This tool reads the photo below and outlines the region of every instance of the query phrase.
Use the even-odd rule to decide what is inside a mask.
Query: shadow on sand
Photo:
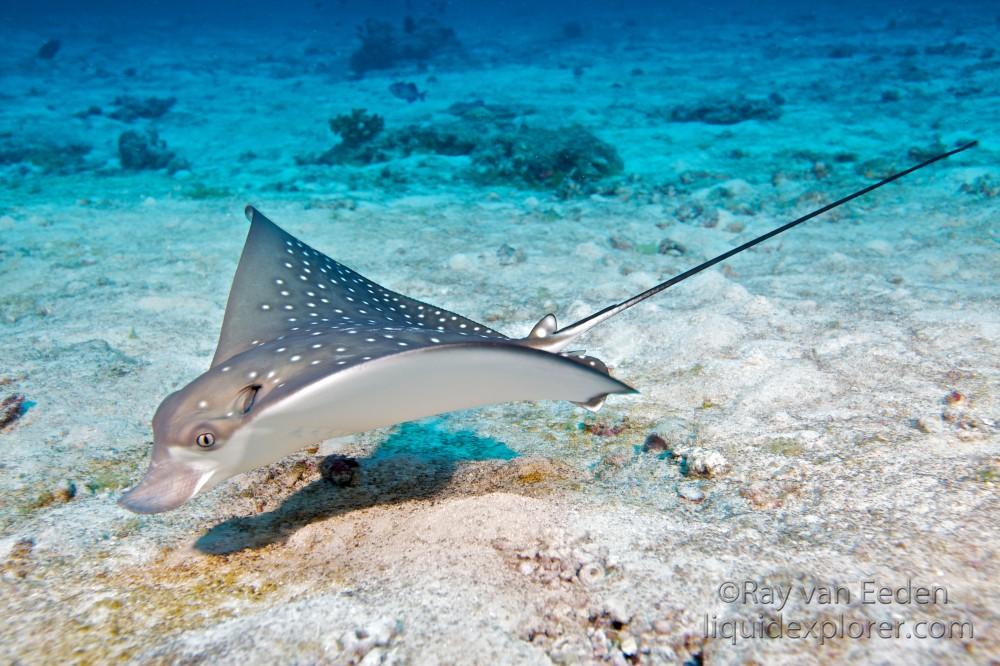
[[[354,487],[337,487],[323,479],[319,479],[291,494],[275,510],[251,516],[232,518],[212,527],[196,541],[195,548],[203,553],[219,555],[283,542],[302,527],[314,521],[376,505],[389,504],[433,496],[447,486],[459,462],[471,460],[509,460],[519,455],[504,443],[494,439],[481,437],[469,431],[448,431],[440,428],[441,418],[430,422],[404,424],[391,434],[370,458],[361,460],[361,482]]]

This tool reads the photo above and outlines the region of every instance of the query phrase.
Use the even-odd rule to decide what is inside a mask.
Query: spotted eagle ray
[[[903,170],[732,249],[631,298],[560,329],[553,314],[546,314],[524,338],[511,338],[473,320],[382,287],[288,234],[249,205],[245,211],[251,225],[231,288],[218,345],[209,370],[162,402],[153,418],[154,443],[150,466],[141,482],[121,497],[120,505],[139,514],[168,511],[233,476],[276,461],[304,447],[326,440],[450,411],[511,401],[566,400],[597,411],[609,395],[637,392],[611,375],[604,363],[583,353],[564,351],[578,336],[626,309],[742,251],[917,170],[976,145],[974,141]]]

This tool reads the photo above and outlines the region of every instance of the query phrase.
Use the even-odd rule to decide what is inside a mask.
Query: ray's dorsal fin
[[[246,215],[251,224],[229,295],[219,341],[212,363],[212,368],[254,347],[290,336],[339,328],[384,326],[460,333],[495,339],[508,339],[502,334],[468,318],[386,289],[302,242],[276,225],[252,206],[246,206]]]
[[[768,232],[705,262],[673,277],[666,281],[620,303],[615,304],[561,329],[549,332],[543,339],[536,339],[543,336],[529,336],[531,346],[553,352],[563,349],[576,337],[625,310],[727,259],[792,228],[925,167],[976,146],[979,142],[973,141],[946,152],[939,154],[902,171],[898,172]],[[536,328],[542,325],[540,321]]]

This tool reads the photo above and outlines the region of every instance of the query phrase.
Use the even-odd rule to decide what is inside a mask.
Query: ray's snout
[[[153,461],[140,483],[124,494],[119,500],[119,505],[135,513],[148,514],[164,512],[178,507],[193,497],[202,484],[206,472],[197,470],[189,465],[170,458]]]

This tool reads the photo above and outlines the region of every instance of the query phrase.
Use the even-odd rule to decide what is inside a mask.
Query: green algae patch
[[[27,546],[16,559],[3,564],[4,573],[16,573],[0,580],[0,604],[11,611],[13,620],[0,627],[0,642],[16,645],[19,653],[32,654],[49,663],[100,664],[138,658],[144,650],[151,649],[180,632],[211,626],[257,606],[274,602],[289,573],[283,566],[275,567],[275,547],[223,556],[193,556],[187,552],[165,551],[152,561],[138,566],[123,566],[118,571],[96,570],[107,553],[91,552],[91,571],[81,568],[79,560],[37,558]],[[45,625],[45,632],[35,630]]]
[[[104,490],[119,490],[130,486],[136,479],[133,470],[141,467],[138,454],[134,460],[94,459],[88,461],[81,475],[84,480],[84,485],[90,492],[95,493]],[[140,457],[145,458],[146,453],[144,450]]]
[[[1000,480],[1000,457],[991,461],[987,464],[976,469],[974,473],[973,478],[976,482],[984,484],[997,484]]]
[[[26,508],[29,510],[38,510],[55,504],[59,504],[71,501],[76,496],[76,488],[74,484],[70,483],[61,485],[54,489],[44,491],[36,497],[34,501],[30,502]]]
[[[702,363],[698,363],[688,368],[683,368],[672,371],[669,373],[669,377],[673,379],[696,377],[703,375],[705,371],[705,367]]]
[[[233,192],[227,189],[210,186],[199,182],[194,184],[182,193],[187,198],[196,201],[227,198],[233,196]]]
[[[561,460],[545,457],[532,457],[512,460],[498,467],[493,473],[494,477],[491,490],[504,490],[530,496],[540,496],[561,489],[578,487],[583,475],[579,470]],[[472,483],[469,488],[477,492],[488,490],[481,485]]]
[[[33,514],[72,501],[81,496],[94,495],[107,491],[117,492],[129,486],[138,479],[148,456],[147,450],[137,450],[123,454],[118,458],[92,458],[82,463],[75,469],[71,467],[51,468],[51,476],[0,496],[0,529],[6,529],[20,520]]]
[[[518,481],[523,484],[530,485],[536,484],[544,481],[546,477],[544,473],[538,470],[533,470],[524,473],[518,476]]]
[[[976,471],[976,480],[981,483],[995,483],[1000,480],[1000,471],[992,468],[984,468]]]
[[[776,438],[769,441],[767,445],[768,450],[772,453],[788,457],[792,457],[801,455],[804,449],[801,443],[791,438]]]

